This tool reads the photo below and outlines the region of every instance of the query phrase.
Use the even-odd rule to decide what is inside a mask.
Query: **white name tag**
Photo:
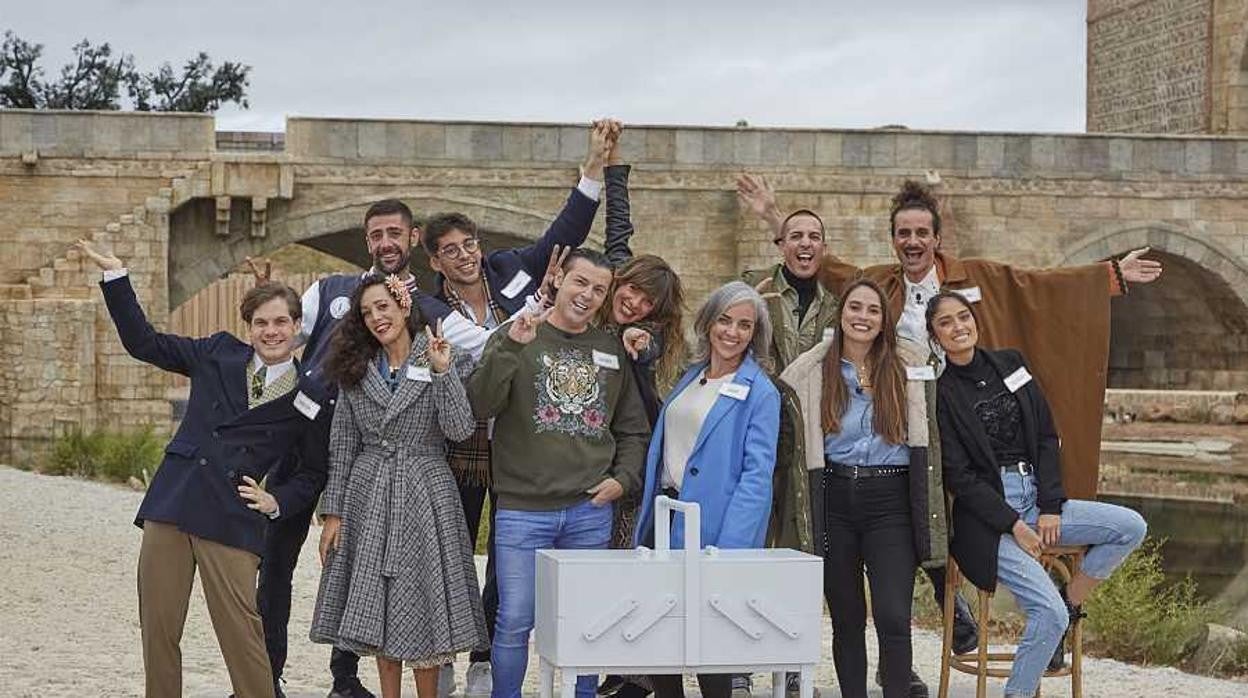
[[[974,303],[980,302],[982,299],[982,294],[980,288],[976,286],[964,289],[955,289],[955,292],[963,296],[967,302]]]
[[[321,409],[321,405],[314,401],[301,391],[296,394],[293,403],[294,407],[309,420],[314,420]]]
[[[745,400],[750,392],[750,388],[746,385],[733,383],[729,382],[722,385],[719,391],[720,394],[738,400]]]
[[[1032,380],[1032,376],[1025,367],[1021,367],[1004,379],[1004,383],[1011,393],[1016,393],[1018,389],[1030,382]]]
[[[835,328],[831,327],[823,328],[821,341],[827,341],[835,336]]]
[[[507,284],[501,291],[504,296],[508,298],[514,298],[526,288],[532,278],[525,270],[521,269]]]
[[[593,350],[592,354],[593,362],[600,367],[615,370],[619,370],[619,360],[617,355]]]
[[[933,367],[928,364],[923,366],[906,366],[907,380],[920,381],[930,381],[936,379],[935,371]]]
[[[406,376],[408,380],[414,380],[424,382],[432,382],[430,367],[424,366],[408,365],[406,371]]]

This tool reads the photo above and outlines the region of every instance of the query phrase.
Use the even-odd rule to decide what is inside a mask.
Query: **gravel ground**
[[[0,588],[0,694],[7,696],[141,696],[143,679],[134,575],[141,531],[130,523],[142,495],[114,486],[59,477],[42,476],[0,466],[0,507],[5,545],[0,548]],[[1094,698],[1150,696],[1197,696],[1204,698],[1248,696],[1248,683],[1210,679],[1166,668],[1143,668],[1109,660],[1085,659],[1085,695]],[[328,691],[328,648],[307,641],[319,566],[315,558],[315,529],[307,542],[296,574],[286,691],[293,698],[320,698]],[[185,694],[197,698],[223,698],[230,692],[228,678],[198,589],[191,604],[182,645]],[[914,636],[915,667],[933,687],[939,671],[939,637],[934,633],[917,629]],[[839,697],[830,658],[830,628],[824,619],[824,658],[816,683],[825,698]],[[950,694],[956,698],[974,696],[974,683],[969,677],[955,676]],[[1056,680],[1045,681],[1044,696],[1069,696],[1069,684]],[[365,684],[375,688],[375,670],[366,659],[361,672]],[[536,694],[536,671],[531,665],[525,694]],[[755,685],[755,695],[769,695],[769,681],[763,676]],[[461,686],[466,660],[456,664]],[[1001,683],[993,681],[990,695],[1000,695]],[[404,687],[405,695],[416,695],[410,679]]]

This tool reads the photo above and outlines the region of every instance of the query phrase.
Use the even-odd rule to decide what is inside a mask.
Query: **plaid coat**
[[[462,381],[473,366],[467,354],[457,354],[452,369],[427,381],[418,380],[407,368],[402,369],[400,385],[393,394],[372,365],[359,385],[341,390],[331,429],[329,476],[320,513],[343,518],[338,549],[329,555],[322,575],[310,636],[313,641],[332,644],[359,654],[380,655],[428,667],[446,661],[456,653],[488,646],[474,564],[458,490],[446,460],[446,439],[467,439],[475,424]],[[425,336],[416,337],[406,366],[427,366]]]

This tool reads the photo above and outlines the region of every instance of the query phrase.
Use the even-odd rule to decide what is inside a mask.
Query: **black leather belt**
[[[892,477],[906,475],[909,471],[909,466],[855,466],[826,461],[825,469],[829,474],[839,477],[850,479],[856,479],[872,477]]]
[[[1001,465],[1000,468],[1003,472],[1017,473],[1024,476],[1034,474],[1034,467],[1027,461],[1020,460],[1013,463]]]

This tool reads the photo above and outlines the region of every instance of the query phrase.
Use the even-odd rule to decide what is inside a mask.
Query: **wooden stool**
[[[947,698],[951,668],[977,677],[976,698],[986,698],[987,677],[1009,678],[1016,653],[1010,652],[989,652],[989,627],[992,592],[978,590],[978,627],[979,643],[976,653],[958,655],[951,652],[954,622],[954,599],[962,580],[962,575],[953,557],[949,556],[946,568],[946,590],[944,600],[942,658],[938,698]],[[1058,546],[1045,550],[1039,559],[1045,570],[1056,570],[1064,585],[1068,584],[1080,570],[1087,546]],[[1056,671],[1046,671],[1044,677],[1071,676],[1072,698],[1082,698],[1082,622],[1069,631],[1071,639],[1071,660],[1068,666]],[[994,667],[993,663],[1006,665]],[[1041,696],[1038,688],[1035,696]]]

